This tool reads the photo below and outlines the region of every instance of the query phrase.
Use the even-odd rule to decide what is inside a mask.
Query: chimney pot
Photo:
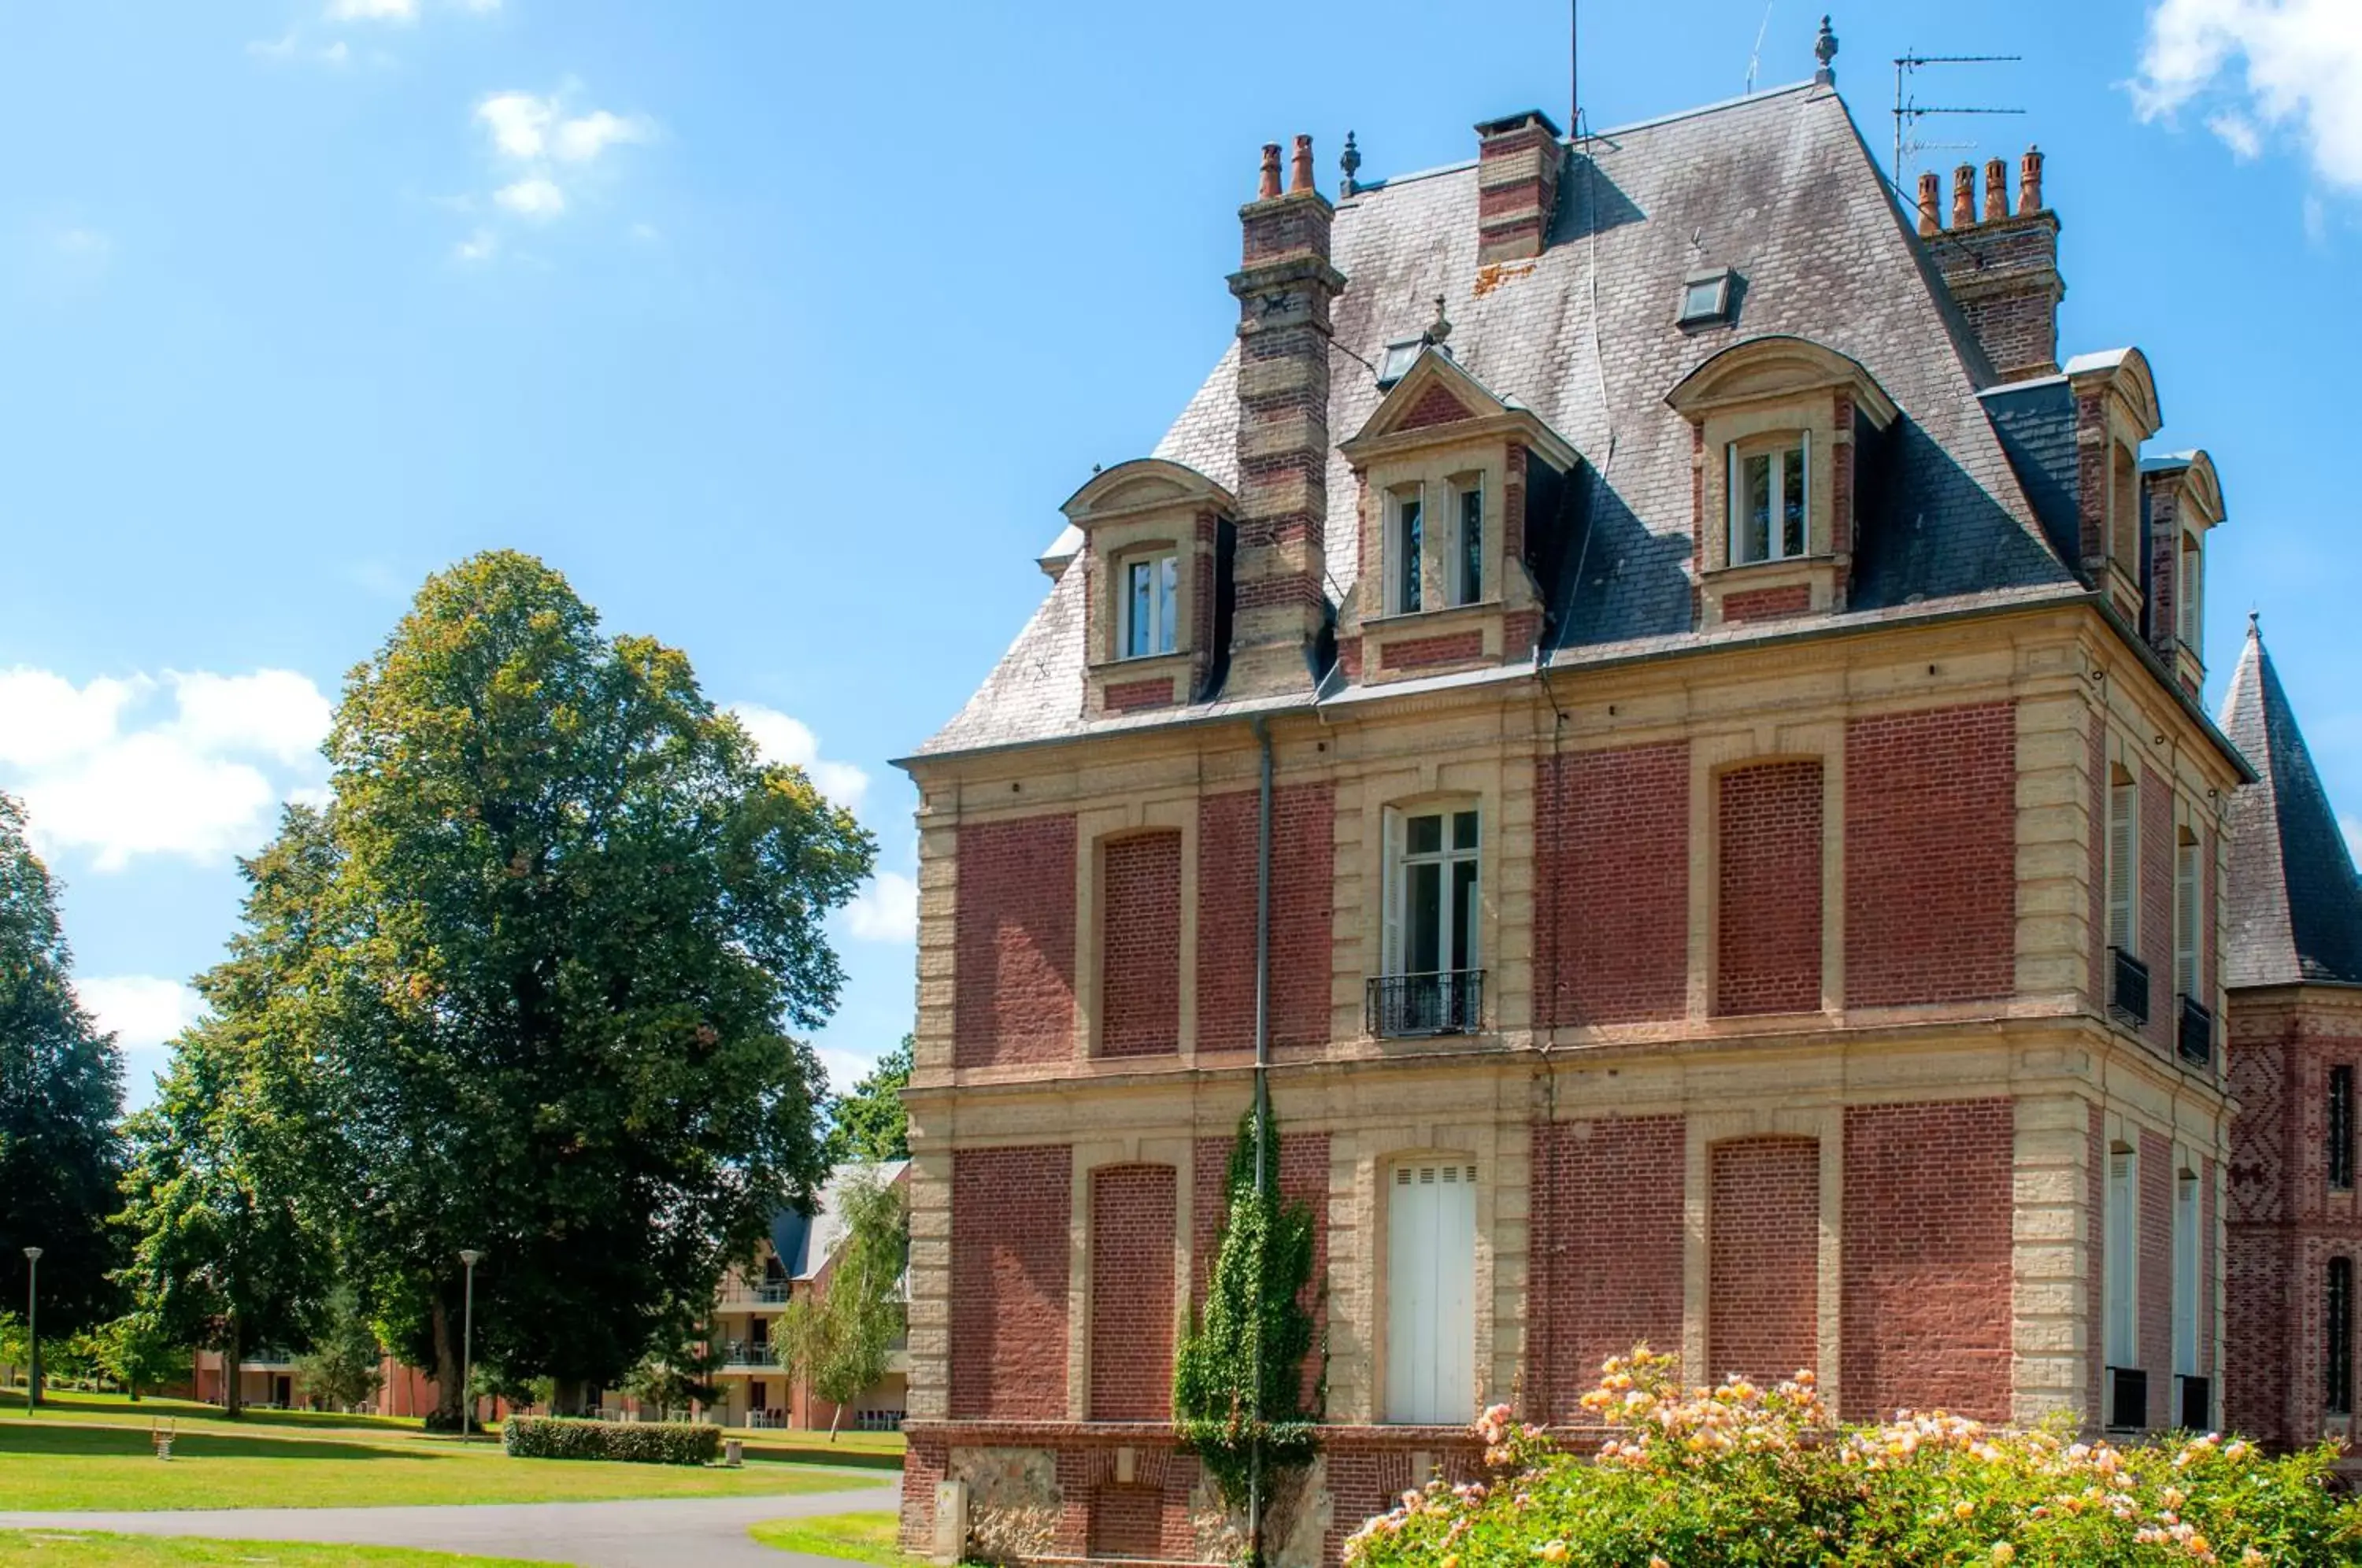
[[[1932,237],[1941,232],[1940,209],[1940,180],[1937,174],[1931,171],[1922,172],[1919,182],[1918,201],[1919,233],[1924,237]]]
[[[1294,139],[1294,147],[1289,190],[1293,193],[1314,191],[1312,138],[1309,135],[1297,135]]]
[[[2037,146],[2030,146],[2021,160],[2020,187],[2018,206],[2019,215],[2028,215],[2043,210],[2043,192],[2042,188],[2044,156]]]
[[[1959,230],[1973,226],[1976,221],[1976,172],[1973,164],[1963,163],[1955,170],[1950,226]]]
[[[1276,198],[1281,193],[1279,167],[1281,148],[1278,143],[1266,144],[1263,147],[1258,199]]]
[[[2003,220],[2010,215],[2008,200],[2005,161],[1998,157],[1989,160],[1985,168],[1984,220],[1990,222]]]

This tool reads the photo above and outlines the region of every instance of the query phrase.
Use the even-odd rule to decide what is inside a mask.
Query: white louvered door
[[[1395,1423],[1463,1424],[1473,1416],[1473,1320],[1474,1166],[1422,1162],[1396,1167],[1389,1197],[1387,1419]]]

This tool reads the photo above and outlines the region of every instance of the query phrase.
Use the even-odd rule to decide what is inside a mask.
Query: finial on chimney
[[[2044,156],[2037,146],[2030,146],[2021,160],[2020,188],[2018,208],[2019,215],[2029,215],[2043,209],[2043,176]]]
[[[1962,163],[1955,170],[1950,226],[1959,230],[1973,226],[1976,221],[1975,184],[1976,175],[1973,164]]]
[[[1362,157],[1358,149],[1353,131],[1348,130],[1340,163],[1344,175],[1341,184],[1341,196],[1350,199],[1358,193],[1357,171],[1362,165]]]
[[[2008,218],[2010,212],[2006,184],[2007,172],[2005,161],[1998,157],[1987,161],[1984,173],[1985,185],[1983,216],[1987,223]]]
[[[1295,137],[1289,190],[1293,193],[1309,193],[1315,189],[1313,168],[1312,139],[1310,136],[1300,134]]]
[[[1940,205],[1940,180],[1937,173],[1929,170],[1920,175],[1918,195],[1918,228],[1922,237],[1932,237],[1941,232]]]
[[[1273,142],[1263,147],[1258,196],[1260,200],[1276,198],[1281,193],[1280,178],[1280,145]]]
[[[1825,15],[1822,19],[1814,51],[1818,66],[1813,81],[1818,85],[1834,85],[1836,78],[1832,62],[1839,50],[1839,41],[1832,28],[1830,16]]]
[[[1440,294],[1434,298],[1435,318],[1422,332],[1421,340],[1423,346],[1440,348],[1443,346],[1452,331],[1452,326],[1445,314],[1445,297]]]

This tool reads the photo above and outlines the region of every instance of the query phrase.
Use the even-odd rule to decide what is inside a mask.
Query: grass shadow
[[[290,1460],[373,1461],[443,1457],[439,1452],[423,1448],[417,1452],[360,1442],[260,1437],[246,1438],[215,1432],[193,1432],[184,1430],[174,1434],[175,1457]],[[148,1431],[133,1427],[27,1423],[0,1425],[0,1458],[17,1456],[69,1456],[87,1458],[147,1457],[152,1452]]]

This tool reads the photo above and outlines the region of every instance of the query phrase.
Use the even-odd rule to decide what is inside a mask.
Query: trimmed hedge
[[[723,1434],[718,1427],[699,1423],[634,1423],[557,1418],[511,1416],[502,1424],[503,1452],[510,1457],[701,1465],[718,1459]]]

